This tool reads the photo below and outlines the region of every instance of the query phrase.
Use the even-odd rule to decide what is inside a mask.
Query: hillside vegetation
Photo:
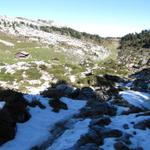
[[[103,38],[98,35],[93,35],[88,33],[82,32],[77,31],[73,29],[52,24],[52,22],[41,20],[31,20],[24,18],[16,17],[18,18],[11,18],[4,16],[0,16],[0,62],[1,60],[0,69],[0,85],[11,88],[13,87],[17,90],[25,92],[30,91],[31,87],[35,87],[35,89],[48,87],[52,83],[58,80],[64,80],[78,86],[84,86],[92,83],[96,75],[105,74],[107,73],[123,75],[127,74],[126,69],[120,65],[118,65],[116,61],[117,55],[118,39],[114,38]],[[28,53],[28,57],[22,58],[17,58],[17,53]]]
[[[128,34],[125,36],[121,38],[120,45],[120,49],[118,55],[118,57],[121,63],[128,66],[131,69],[135,69],[135,68],[139,69],[141,67],[146,67],[150,66],[150,30],[144,30],[140,33]]]
[[[121,43],[120,41],[121,45],[121,49],[122,47],[123,49],[128,47],[139,48],[150,48],[150,30],[144,30],[140,33],[136,33],[128,34],[121,38]]]
[[[52,27],[48,26],[40,26],[40,29],[43,31],[48,32],[52,33],[50,32],[55,32],[59,34],[64,35],[70,36],[74,38],[86,40],[92,41],[100,44],[104,39],[105,38],[103,38],[98,35],[89,34],[85,32],[80,32],[75,30],[71,28],[65,27],[60,27],[50,26]]]

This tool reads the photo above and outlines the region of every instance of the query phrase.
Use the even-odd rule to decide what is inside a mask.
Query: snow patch
[[[54,142],[52,146],[47,149],[48,150],[61,150],[70,148],[76,144],[76,142],[80,139],[81,135],[83,135],[88,132],[89,128],[88,126],[91,120],[92,119],[87,119],[85,120],[76,122],[73,126],[73,127],[65,131],[65,132],[55,143]]]
[[[46,107],[46,109],[41,109],[38,107],[33,108],[29,108],[29,111],[31,115],[32,116],[30,120],[25,123],[22,124],[18,123],[17,126],[17,130],[16,134],[15,139],[12,140],[1,146],[0,149],[3,150],[28,150],[32,148],[34,146],[42,144],[43,142],[47,140],[50,135],[49,131],[51,130],[56,123],[62,121],[67,120],[77,113],[78,113],[80,109],[86,105],[86,101],[74,100],[67,98],[62,98],[61,100],[68,105],[68,110],[62,110],[58,113],[52,112],[52,108],[49,106],[48,102],[48,98],[43,98],[42,96],[38,95],[24,95],[25,98],[29,100],[27,101],[32,101],[34,97],[35,98],[42,102]],[[76,128],[80,125],[84,125],[81,127],[86,127],[88,122],[86,121],[84,122],[79,122],[81,123],[75,125],[75,129]]]
[[[143,130],[135,129],[133,126],[135,125],[131,123],[134,121],[136,125],[137,121],[138,122],[148,119],[150,119],[150,116],[142,116],[136,117],[137,114],[131,114],[129,115],[123,115],[112,117],[111,119],[112,123],[107,126],[108,128],[122,130],[122,132],[127,131],[125,132],[134,136],[131,137],[131,142],[132,144],[128,147],[132,149],[134,149],[136,147],[141,147],[145,150],[149,150],[150,144],[149,140],[150,134],[150,129]],[[110,139],[106,138],[106,143],[104,143],[103,147],[104,149],[113,150],[113,145],[114,143],[112,139]],[[130,128],[125,130],[123,127],[124,124],[127,124],[129,127]],[[134,132],[136,132],[136,135],[133,135],[133,131]],[[109,148],[108,146],[109,143]],[[109,142],[110,140],[110,144]],[[111,148],[112,146],[112,149]]]
[[[129,90],[127,91],[122,91],[119,93],[124,99],[125,100],[129,102],[131,104],[137,107],[150,109],[150,94],[142,92],[135,91]]]
[[[4,109],[2,108],[4,107],[5,103],[4,101],[0,101],[0,109]]]

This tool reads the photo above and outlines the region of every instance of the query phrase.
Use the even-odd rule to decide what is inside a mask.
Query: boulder
[[[99,137],[100,136],[104,138],[111,137],[121,137],[123,135],[122,131],[121,131],[117,129],[112,129],[106,128],[96,125],[94,126],[91,127],[92,130],[93,128],[94,132],[95,130]]]
[[[125,143],[121,142],[116,142],[114,145],[115,150],[130,150],[130,149]]]
[[[138,72],[137,72],[134,74],[130,75],[130,77],[134,79],[133,84],[132,82],[131,89],[134,90],[144,92],[150,92],[150,68],[147,68],[142,70]]]
[[[143,116],[150,116],[150,111],[147,111],[136,115],[136,117]]]
[[[150,129],[150,119],[146,119],[148,120],[144,120],[139,122],[134,125],[134,128],[143,130],[147,130],[145,129],[148,128]]]
[[[83,146],[81,146],[79,150],[99,150],[98,146],[94,143],[89,143]]]
[[[15,122],[8,111],[4,109],[0,110],[0,145],[1,145],[10,140],[14,138],[15,137],[16,129],[16,124]]]
[[[129,76],[130,78],[143,79],[145,78],[146,80],[150,79],[149,76],[150,78],[150,68],[144,68],[146,69],[142,69],[142,70],[135,73]]]
[[[121,138],[116,139],[116,141],[126,143],[124,144],[130,145],[131,143],[130,138],[133,136],[131,134],[125,133],[124,132],[123,136],[119,137]]]
[[[122,112],[123,115],[127,115],[135,113],[144,112],[145,110],[138,107],[132,106],[131,107],[130,105],[129,110]]]
[[[125,130],[128,129],[129,129],[129,125],[128,124],[124,124],[123,127]]]
[[[6,103],[4,107],[4,109],[8,111],[11,115],[11,116],[15,122],[17,122],[22,123],[27,121],[28,119],[29,121],[30,115],[27,109],[27,104],[28,104],[26,100],[24,99],[23,94],[9,89],[5,90],[1,90],[0,93],[0,98],[4,100]]]
[[[38,106],[39,108],[44,109],[47,107],[41,103],[41,102],[37,100],[32,100],[34,101],[28,102],[28,106],[33,107],[34,107]]]
[[[78,88],[76,88],[69,96],[70,98],[75,99],[79,99],[79,95],[81,90]]]
[[[93,119],[90,124],[90,126],[97,125],[102,126],[109,125],[111,123],[111,119],[108,117],[102,117],[94,119]]]
[[[143,79],[137,79],[133,81],[131,88],[131,90],[139,91],[144,92],[149,92],[150,90],[150,78],[149,80]]]
[[[91,129],[90,129],[88,133],[81,137],[79,141],[78,142],[78,143],[80,146],[85,145],[89,143],[94,143],[98,145],[102,145],[104,141],[103,142],[103,137],[98,135],[96,131]]]
[[[3,107],[6,109],[10,112],[11,115],[14,120],[15,121],[21,123],[28,121],[30,119],[30,115],[26,107],[27,107],[27,103],[23,97],[23,96],[18,95],[16,94],[17,95],[12,95],[12,96],[7,98],[6,103],[7,104]]]
[[[121,97],[122,96],[118,95],[112,99],[111,104],[125,107],[132,107],[132,105]]]
[[[104,77],[105,79],[111,81],[113,83],[118,83],[125,82],[123,81],[125,80],[120,77],[115,75],[105,74]]]
[[[104,77],[100,76],[97,76],[97,81],[96,85],[98,88],[97,87],[95,91],[96,93],[96,99],[100,100],[101,101],[105,101],[111,99],[112,96],[116,96],[118,95],[118,91],[117,88],[114,87],[113,83],[108,80],[107,81]]]
[[[56,86],[56,90],[57,90],[63,93],[67,96],[71,95],[73,93],[74,89],[73,87],[67,84],[60,84]]]
[[[61,97],[65,96],[65,93],[64,92],[54,88],[48,88],[48,89],[42,92],[41,94],[42,96],[51,98],[56,99],[56,100],[61,98]]]
[[[83,117],[87,117],[96,118],[103,115],[108,115],[112,116],[116,115],[116,108],[109,104],[104,102],[105,103],[101,103],[97,101],[92,101],[88,103],[87,107],[86,107],[82,109],[80,115]]]
[[[95,99],[95,92],[92,88],[88,87],[83,87],[80,91],[78,99],[79,97],[79,99],[88,100]]]
[[[60,110],[61,109],[68,110],[68,108],[67,104],[66,104],[63,102],[59,100],[49,100],[49,104],[53,109],[54,112],[59,112]]]
[[[109,129],[105,131],[104,131],[103,135],[104,133],[104,137],[121,137],[123,135],[122,131],[121,131],[117,129]]]

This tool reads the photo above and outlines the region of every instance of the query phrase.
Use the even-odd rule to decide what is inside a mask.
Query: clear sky
[[[122,36],[130,32],[138,32],[144,29],[150,29],[150,0],[1,0],[0,5],[0,15],[15,16],[25,17],[33,19],[38,19],[36,18],[52,20],[57,23],[74,28],[81,31],[85,31],[91,33],[99,34],[101,36]]]

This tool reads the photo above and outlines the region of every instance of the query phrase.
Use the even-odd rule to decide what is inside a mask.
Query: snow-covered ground
[[[68,110],[62,110],[58,113],[53,112],[51,107],[49,106],[48,102],[48,98],[43,98],[43,97],[39,95],[33,96],[35,95],[25,95],[24,97],[29,101],[31,101],[36,98],[46,106],[46,109],[40,109],[39,107],[33,108],[29,108],[29,111],[32,117],[31,116],[30,120],[25,123],[21,124],[17,123],[17,130],[15,138],[11,141],[8,142],[0,147],[0,150],[28,150],[34,146],[42,144],[43,142],[47,140],[50,135],[49,131],[53,128],[55,124],[61,121],[63,121],[71,119],[74,115],[78,113],[81,108],[85,106],[86,102],[84,101],[76,100],[72,100],[67,98],[63,98],[60,100],[67,104],[68,108]],[[88,126],[89,120],[83,120],[85,121],[80,121],[74,124],[73,128],[68,130],[64,135],[62,138],[63,141],[64,139],[68,140],[66,136],[71,136],[72,134],[72,141],[70,138],[70,146],[72,146],[72,144],[78,140],[78,138],[88,130]],[[65,140],[62,146],[64,145],[65,147]],[[79,134],[76,132],[80,130]],[[56,145],[52,146],[55,147],[55,146]],[[59,148],[60,147],[56,148],[59,149]]]
[[[111,123],[107,126],[105,127],[112,129],[116,129],[120,130],[125,133],[131,135],[130,139],[131,143],[129,146],[129,148],[133,149],[138,147],[142,147],[143,149],[144,150],[149,150],[150,144],[149,137],[150,139],[150,129],[142,130],[134,128],[134,125],[139,122],[142,121],[149,119],[150,119],[150,116],[136,116],[140,113],[131,114],[127,115],[122,115],[123,110],[124,111],[126,111],[130,108],[127,107],[117,106],[117,115],[113,117],[111,117]],[[131,104],[137,107],[141,108],[145,108],[150,109],[150,94],[142,92],[141,92],[129,90],[125,91],[122,91],[119,93],[123,98],[125,100]],[[116,138],[105,138],[104,143],[100,148],[104,149],[105,150],[115,150],[114,145],[116,142]],[[129,126],[128,127],[126,130],[124,127],[125,124]]]
[[[147,120],[145,119],[150,119],[150,116],[144,116],[136,117],[137,114],[131,114],[129,115],[119,115],[111,118],[112,123],[107,126],[109,128],[122,130],[124,133],[124,131],[129,134],[133,135],[133,132],[136,132],[136,135],[132,136],[131,139],[132,144],[129,146],[132,148],[138,147],[142,147],[143,149],[144,150],[149,150],[150,143],[149,141],[150,133],[150,129],[143,130],[135,129],[133,126],[135,125],[131,123],[134,121],[136,123],[140,121]],[[115,143],[115,138],[106,138],[104,144],[101,148],[104,148],[104,150],[114,150],[113,144]],[[125,130],[123,127],[124,124],[127,124],[129,127],[130,128]]]
[[[125,91],[121,91],[120,94],[124,99],[125,100],[134,105],[138,107],[142,107],[143,109],[143,107],[149,109],[150,109],[150,94],[142,92],[135,91],[129,90]]]
[[[76,119],[72,117],[80,112],[78,111],[86,105],[86,101],[78,100],[74,100],[64,97],[60,100],[67,104],[69,110],[62,110],[58,113],[53,112],[51,108],[48,103],[49,98],[44,98],[40,95],[31,95],[27,94],[23,97],[30,102],[34,99],[39,100],[42,104],[46,106],[46,109],[41,109],[38,107],[33,108],[29,107],[29,111],[32,117],[27,122],[22,124],[20,123],[17,124],[17,130],[16,135],[14,139],[4,144],[0,148],[0,150],[29,150],[35,146],[40,146],[47,141],[52,135],[51,129],[52,131],[56,124],[62,122],[69,122],[63,133],[59,136],[49,145],[47,145],[47,150],[59,150],[68,149],[75,145],[82,135],[86,134],[88,132],[91,119]],[[120,130],[124,133],[131,135],[130,139],[131,143],[128,148],[133,148],[141,147],[145,150],[149,150],[150,142],[149,144],[150,129],[142,130],[134,128],[134,125],[139,122],[150,118],[150,116],[137,116],[138,113],[126,115],[122,115],[122,111],[127,111],[129,108],[121,106],[116,106],[118,110],[117,115],[111,118],[111,123],[104,127],[111,129],[116,129]],[[150,108],[148,104],[150,95],[146,93],[128,90],[128,91],[119,92],[125,100],[134,105],[139,107],[143,107]],[[104,144],[99,147],[105,150],[115,150],[114,145],[116,142],[116,138],[104,138]],[[0,102],[0,110],[4,106],[4,102]],[[124,127],[125,124],[129,126],[126,130]]]
[[[91,120],[92,119],[84,119],[86,120],[76,122],[70,129],[66,130],[64,134],[58,139],[56,139],[58,140],[51,145],[53,146],[51,146],[46,150],[61,150],[70,148],[76,144],[76,142],[80,139],[81,135],[83,135],[88,132],[89,127],[88,126]]]

